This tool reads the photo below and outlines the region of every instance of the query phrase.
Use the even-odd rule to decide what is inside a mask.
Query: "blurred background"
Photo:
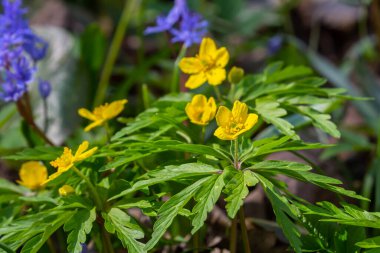
[[[342,138],[336,141],[319,130],[303,128],[302,136],[305,140],[337,144],[324,151],[304,154],[327,174],[343,180],[349,188],[372,199],[371,203],[354,203],[369,211],[380,211],[380,146],[378,142],[380,131],[379,51],[380,47],[380,2],[375,0],[216,0],[188,0],[190,7],[203,15],[210,22],[209,35],[217,40],[219,44],[227,47],[231,55],[230,65],[242,66],[247,73],[258,73],[270,62],[282,61],[287,65],[304,65],[313,69],[315,73],[328,80],[328,86],[347,89],[349,96],[372,98],[368,100],[350,100],[342,106],[331,105],[329,109],[342,134]],[[79,126],[84,123],[77,114],[78,107],[93,108],[94,99],[119,21],[127,13],[128,18],[124,20],[125,28],[116,33],[121,39],[121,46],[116,51],[116,62],[111,70],[106,102],[128,97],[129,102],[123,119],[113,127],[119,127],[144,110],[157,98],[169,92],[174,62],[180,51],[180,45],[171,43],[165,34],[144,35],[144,28],[153,24],[157,16],[170,10],[174,2],[161,0],[141,0],[135,9],[130,9],[135,0],[31,0],[25,2],[29,10],[28,16],[33,29],[49,43],[49,53],[39,68],[40,76],[52,83],[53,91],[49,101],[49,125],[48,134],[57,144],[68,143],[77,138],[101,138],[102,134],[84,132]],[[252,226],[259,224],[258,229],[251,230],[255,237],[262,237],[261,244],[256,246],[255,252],[282,252],[286,246],[282,245],[277,226],[266,221],[274,217],[260,189],[255,189],[246,200],[247,216],[254,217]],[[28,145],[24,129],[14,104],[0,104],[0,155],[12,153]],[[288,180],[289,185],[294,193],[312,202],[324,200],[338,201],[334,195],[327,195],[316,188]],[[18,164],[0,160],[0,176],[13,180],[17,178]],[[43,122],[42,111],[36,88],[32,86],[32,94],[37,122]],[[224,212],[216,210],[212,213],[214,226],[225,226],[226,218]],[[217,245],[224,239],[212,230],[208,246]],[[297,159],[290,154],[277,154],[277,159]],[[199,50],[196,45],[187,50],[190,56]]]

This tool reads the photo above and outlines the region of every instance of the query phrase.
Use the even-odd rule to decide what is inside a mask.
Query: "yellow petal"
[[[217,50],[216,49],[216,45],[214,41],[210,38],[203,38],[202,42],[201,43],[200,48],[199,55],[201,58],[209,56],[215,56]]]
[[[226,107],[224,106],[220,106],[216,115],[217,125],[220,127],[227,127],[231,121],[232,115],[231,111]]]
[[[202,122],[204,122],[208,124],[215,116],[217,107],[215,101],[213,97],[210,97],[208,101],[206,106],[205,107],[202,117]]]
[[[32,190],[36,189],[41,187],[43,183],[47,178],[47,170],[45,166],[39,162],[35,161],[32,161],[22,164],[19,174],[21,180],[16,181],[20,184]]]
[[[96,118],[94,114],[88,110],[84,108],[80,108],[78,111],[78,114],[83,117],[93,121],[97,119]]]
[[[218,127],[214,133],[214,135],[218,138],[222,140],[232,140],[236,139],[236,137],[228,133],[226,133],[222,127]]]
[[[203,108],[205,107],[207,103],[207,99],[206,96],[205,96],[201,94],[198,94],[194,96],[191,102],[191,105],[195,107],[199,107]]]
[[[232,113],[234,119],[239,123],[243,123],[246,121],[248,114],[248,107],[246,104],[239,101],[235,101],[233,106]]]
[[[83,141],[79,146],[74,156],[75,157],[74,159],[79,156],[88,149],[89,145],[89,142],[87,141]]]
[[[124,109],[124,103],[125,105],[128,101],[125,99],[121,100],[115,101],[106,106],[105,107],[103,113],[103,118],[106,119],[110,119],[115,117],[121,113]]]
[[[48,179],[43,182],[44,185],[53,180],[57,178],[62,174],[68,170],[58,170],[58,171],[52,174],[48,177]]]
[[[81,154],[77,156],[76,157],[75,161],[80,161],[85,159],[91,156],[96,152],[98,148],[96,147],[93,148],[88,151]]]
[[[184,58],[180,61],[179,66],[183,73],[192,74],[199,73],[202,69],[203,67],[201,62],[198,58],[192,57],[186,57],[188,58]]]
[[[71,193],[75,192],[74,188],[69,185],[65,185],[61,187],[60,187],[58,191],[59,191],[59,195],[62,196],[66,196],[70,194]]]
[[[226,78],[226,70],[221,68],[215,68],[210,70],[206,72],[208,83],[211,85],[218,85],[222,83]]]
[[[195,89],[199,87],[206,82],[207,79],[205,74],[202,72],[200,73],[195,75],[191,75],[189,79],[187,81],[185,85],[185,87],[189,88],[190,89]]]
[[[223,48],[219,48],[216,52],[215,62],[217,67],[219,68],[223,68],[228,64],[229,58],[229,53],[225,47],[221,47]]]
[[[96,121],[90,124],[85,127],[84,131],[87,132],[93,129],[93,128],[97,127],[101,125],[106,121],[104,120],[96,120]]]
[[[246,121],[244,125],[244,129],[247,129],[247,131],[249,130],[257,123],[258,119],[258,115],[256,114],[250,113],[248,116]]]

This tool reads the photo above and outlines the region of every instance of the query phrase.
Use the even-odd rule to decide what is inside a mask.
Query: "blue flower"
[[[40,95],[43,99],[45,99],[50,95],[51,91],[52,90],[51,85],[48,81],[42,80],[40,79],[39,81],[38,88]]]
[[[4,79],[1,86],[0,97],[3,101],[7,102],[18,101],[23,95],[27,90],[27,86],[25,82],[20,82],[18,78],[13,74],[9,72],[8,72],[4,74]]]
[[[176,0],[173,7],[167,16],[161,16],[157,17],[156,22],[156,26],[150,27],[147,28],[144,33],[147,34],[158,33],[168,31],[172,36],[171,40],[173,43],[178,42],[183,42],[185,47],[189,47],[194,44],[199,44],[207,32],[208,22],[202,19],[202,15],[190,11],[187,5],[186,0]]]
[[[156,22],[156,26],[148,27],[146,29],[144,33],[147,34],[158,33],[166,31],[169,31],[179,20],[182,14],[187,11],[187,7],[186,0],[175,0],[174,6],[173,7],[170,11],[167,16],[161,16],[157,17]]]
[[[46,54],[48,45],[43,39],[34,34],[24,16],[28,10],[22,7],[22,0],[2,0],[3,12],[0,16],[0,99],[6,102],[14,101],[15,102],[21,98],[24,93],[28,91],[28,84],[33,81],[35,70],[36,72],[36,62],[42,59]]]
[[[174,28],[170,31],[173,36],[171,42],[184,42],[185,47],[189,47],[193,44],[200,44],[202,38],[206,35],[208,26],[208,21],[202,20],[202,16],[196,13],[186,12],[183,16],[180,24],[179,29]]]
[[[30,56],[35,62],[40,60],[44,58],[46,54],[48,48],[48,44],[46,41],[32,33],[30,33],[24,35],[24,40],[23,47],[24,49]]]
[[[283,44],[283,37],[280,35],[276,35],[272,37],[271,37],[268,42],[267,44],[267,48],[270,54],[272,55],[278,52],[281,48]]]

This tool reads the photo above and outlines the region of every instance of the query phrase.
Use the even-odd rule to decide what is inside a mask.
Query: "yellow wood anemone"
[[[222,140],[233,140],[237,139],[239,135],[249,130],[256,124],[258,119],[258,115],[252,113],[248,114],[248,107],[246,104],[239,101],[235,101],[231,112],[226,106],[220,106],[216,115],[216,118],[218,127],[214,134],[217,137]]]
[[[113,102],[109,104],[107,103],[103,105],[96,107],[91,113],[88,109],[82,108],[78,110],[78,114],[83,117],[92,121],[94,121],[92,123],[87,126],[84,130],[87,132],[94,128],[102,125],[107,121],[115,117],[121,113],[124,109],[124,106],[128,101],[125,99],[121,100],[118,100]]]
[[[213,97],[210,97],[207,101],[207,97],[201,94],[197,94],[199,95],[195,95],[190,103],[188,103],[185,109],[187,115],[192,123],[203,126],[207,125],[215,116],[217,108],[215,101]]]
[[[98,147],[95,147],[87,151],[85,150],[87,150],[89,146],[89,142],[88,141],[84,141],[79,146],[75,154],[76,155],[73,155],[72,150],[67,147],[64,148],[64,151],[62,155],[55,160],[49,163],[54,167],[57,168],[57,172],[56,172],[49,176],[49,178],[43,183],[45,184],[52,180],[56,178],[73,167],[75,162],[81,161],[91,156],[96,152],[97,148]]]
[[[28,161],[30,162],[23,163],[19,172],[19,174],[20,180],[17,180],[17,183],[26,187],[32,190],[35,190],[43,187],[43,184],[47,178],[47,168],[41,163],[37,161]]]
[[[200,47],[199,54],[194,57],[186,57],[181,60],[179,64],[180,69],[185,73],[190,75],[190,76],[185,85],[187,88],[194,89],[199,87],[207,81],[211,85],[220,85],[226,78],[226,72],[225,67],[229,60],[229,54],[226,48],[224,47],[217,49],[215,42],[210,38],[204,38],[201,43]]]

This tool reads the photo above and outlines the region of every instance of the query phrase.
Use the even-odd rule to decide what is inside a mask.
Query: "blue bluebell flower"
[[[0,99],[6,102],[14,101],[15,102],[21,98],[24,93],[28,91],[28,84],[33,81],[36,68],[36,62],[42,59],[46,55],[48,44],[41,38],[36,35],[31,29],[27,21],[23,18],[27,11],[26,9],[22,7],[22,0],[2,0],[3,12],[0,16]]]
[[[272,55],[278,52],[281,48],[283,44],[283,36],[279,35],[274,35],[276,36],[271,37],[268,42],[267,44],[267,48],[270,54]]]
[[[162,15],[157,17],[156,22],[156,26],[148,27],[146,29],[144,33],[147,34],[158,33],[166,31],[169,31],[179,20],[183,14],[184,13],[188,11],[187,6],[186,0],[175,0],[173,8],[170,11],[167,16]]]
[[[189,47],[194,44],[200,44],[203,38],[207,34],[208,22],[204,20],[202,20],[202,16],[197,13],[186,12],[183,16],[178,29],[176,28],[171,29],[170,31],[173,36],[171,42],[184,42],[185,47]]]
[[[185,47],[189,47],[194,44],[199,44],[204,36],[206,35],[208,26],[208,22],[204,20],[200,14],[193,12],[188,8],[186,0],[176,0],[173,7],[170,11],[167,16],[161,16],[157,17],[156,22],[156,26],[148,27],[144,33],[147,34],[158,33],[168,31],[172,36],[171,40],[173,43],[178,42],[183,42]]]
[[[45,99],[50,95],[51,91],[52,90],[51,85],[48,81],[44,80],[42,80],[40,79],[38,84],[38,88],[40,95],[43,99]]]
[[[18,101],[24,94],[27,90],[27,86],[25,82],[20,82],[18,78],[13,74],[9,72],[3,75],[3,79],[4,79],[1,84],[0,97],[0,99],[4,101],[5,102]]]

